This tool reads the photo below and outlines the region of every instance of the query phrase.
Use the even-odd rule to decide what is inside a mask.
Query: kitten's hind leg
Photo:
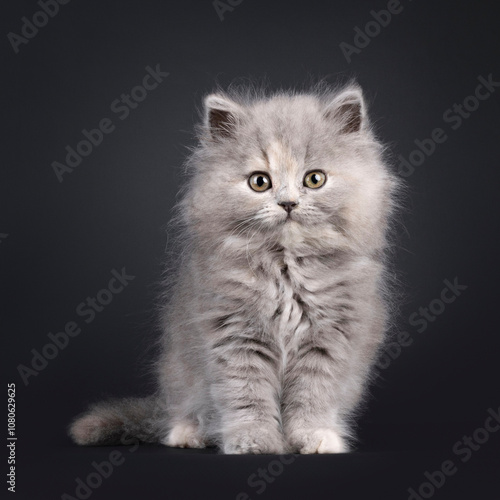
[[[188,421],[182,421],[174,424],[174,425],[166,437],[161,440],[162,444],[172,447],[189,448],[202,448],[206,447],[208,443],[200,431],[199,425]]]

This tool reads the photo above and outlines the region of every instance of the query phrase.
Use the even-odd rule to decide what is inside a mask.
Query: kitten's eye
[[[249,178],[249,185],[254,191],[261,192],[265,191],[271,187],[271,180],[269,176],[263,173],[253,173]]]
[[[326,181],[326,176],[323,172],[319,171],[312,171],[307,174],[304,179],[304,185],[307,187],[314,189],[321,187]]]

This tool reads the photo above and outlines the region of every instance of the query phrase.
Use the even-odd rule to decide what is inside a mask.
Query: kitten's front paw
[[[293,451],[303,454],[317,454],[340,453],[347,452],[348,448],[345,440],[341,437],[337,431],[330,429],[306,429],[294,431],[289,437],[289,442]]]
[[[267,430],[257,427],[251,427],[234,431],[230,434],[226,435],[223,440],[223,452],[226,454],[281,454],[285,453],[285,444],[281,433],[277,430]]]

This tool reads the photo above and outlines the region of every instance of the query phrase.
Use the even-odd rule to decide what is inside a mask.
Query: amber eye
[[[249,177],[249,182],[248,180],[250,186],[254,191],[261,192],[265,191],[271,187],[271,180],[269,176],[263,173],[258,172],[253,174]]]
[[[326,181],[326,176],[323,172],[319,171],[312,171],[307,174],[304,179],[304,185],[307,187],[314,189],[321,187]]]

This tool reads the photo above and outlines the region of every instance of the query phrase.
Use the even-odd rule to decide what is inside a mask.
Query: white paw
[[[206,446],[206,442],[201,435],[197,426],[190,423],[179,423],[174,426],[166,438],[162,439],[162,444],[172,447],[189,448],[203,448]]]
[[[265,431],[259,428],[253,428],[236,431],[223,439],[223,452],[226,454],[284,454],[285,448],[283,439],[279,432]]]
[[[341,453],[349,451],[347,445],[339,433],[331,429],[319,429],[309,430],[303,430],[295,431],[290,440],[292,447],[301,454],[316,454]]]

